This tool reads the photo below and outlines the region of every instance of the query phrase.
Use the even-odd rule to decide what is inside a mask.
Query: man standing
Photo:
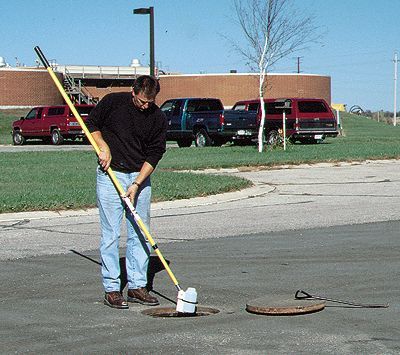
[[[102,262],[102,275],[105,292],[104,304],[114,308],[125,309],[130,308],[120,291],[119,241],[121,224],[125,208],[123,202],[106,171],[111,166],[117,178],[126,192],[126,196],[130,198],[143,222],[149,227],[150,221],[150,209],[151,191],[150,176],[166,150],[166,138],[167,122],[164,115],[154,102],[160,88],[158,80],[151,76],[139,76],[135,81],[132,92],[111,93],[105,96],[91,112],[87,121],[87,126],[100,149],[100,153],[98,157],[99,165],[97,169],[97,199],[102,233],[101,238],[100,251]],[[147,271],[150,252],[150,246],[128,211],[126,215],[127,221],[126,265],[128,287],[127,302],[136,302],[147,305],[159,305],[158,299],[149,294],[146,288],[147,280]]]

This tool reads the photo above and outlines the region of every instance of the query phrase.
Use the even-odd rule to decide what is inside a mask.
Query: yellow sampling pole
[[[108,167],[107,173],[125,203],[132,214],[135,221],[145,236],[159,258],[168,274],[178,291],[182,290],[177,280],[165,259],[158,248],[158,247],[138,213],[136,211],[129,198],[125,197],[125,192],[112,169]],[[100,151],[99,147],[93,138],[86,125],[71,101],[60,82],[40,48],[37,45],[34,49],[39,58],[49,73],[62,96],[82,128],[86,136],[93,147],[97,155],[99,155]]]

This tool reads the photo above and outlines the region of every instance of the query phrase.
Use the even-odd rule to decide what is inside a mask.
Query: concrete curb
[[[195,198],[170,201],[165,201],[156,203],[152,203],[152,211],[172,209],[172,208],[191,207],[209,205],[240,200],[260,196],[268,193],[275,189],[271,186],[265,185],[256,185],[243,190],[208,196]],[[90,208],[92,209],[78,210],[43,211],[20,212],[0,214],[0,222],[7,222],[25,220],[51,219],[58,218],[67,218],[81,216],[93,216],[98,214],[98,208]]]

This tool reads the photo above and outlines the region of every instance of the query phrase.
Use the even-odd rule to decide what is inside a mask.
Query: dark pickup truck
[[[167,140],[176,141],[179,147],[189,147],[195,139],[195,145],[200,147],[220,144],[220,139],[223,128],[222,122],[224,109],[220,100],[213,98],[177,98],[168,100],[161,105],[161,109],[167,117],[168,123]]]
[[[264,129],[267,143],[274,144],[279,138],[279,133],[283,128],[283,113],[285,110],[286,118],[286,135],[292,142],[313,143],[320,141],[329,136],[334,137],[338,135],[337,122],[334,114],[325,100],[313,98],[309,99],[305,98],[282,98],[280,99],[264,99],[266,114]],[[236,138],[247,139],[251,141],[257,140],[258,130],[261,118],[260,99],[253,100],[245,100],[237,102],[230,111],[225,111],[225,121],[226,129],[229,122],[231,122],[231,126],[228,130],[237,130],[237,134]],[[238,119],[231,119],[232,115],[237,115]]]
[[[196,147],[213,146],[220,146],[226,143],[246,136],[250,129],[256,129],[255,117],[250,117],[251,122],[247,122],[242,116],[240,112],[232,112],[227,115],[220,100],[213,98],[177,98],[168,100],[161,105],[161,109],[166,115],[168,122],[167,140],[176,141],[179,147],[190,147],[194,139]]]
[[[231,132],[231,141],[238,144],[245,143],[250,143],[256,141],[258,133],[261,114],[258,113],[259,106],[259,102],[254,102],[240,101],[233,106],[231,110],[225,110],[224,113],[225,132]]]

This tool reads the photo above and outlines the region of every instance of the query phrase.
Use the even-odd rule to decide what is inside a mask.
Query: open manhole
[[[158,307],[156,308],[149,309],[142,311],[142,314],[148,315],[154,317],[178,317],[176,318],[194,317],[207,316],[219,313],[218,309],[206,307],[196,307],[196,313],[181,313],[176,311],[176,308],[172,307]]]

